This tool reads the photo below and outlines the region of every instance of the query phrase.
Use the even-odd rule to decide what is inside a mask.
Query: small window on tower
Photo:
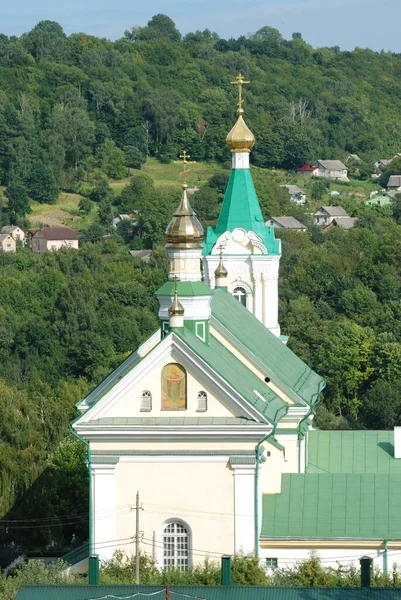
[[[152,409],[152,395],[150,391],[144,391],[143,393],[142,391],[141,402],[141,409],[140,407],[141,412],[150,412]]]
[[[198,405],[197,412],[206,412],[207,410],[207,393],[204,391],[199,391],[197,397],[198,401]]]
[[[236,287],[233,291],[232,295],[235,298],[244,306],[246,306],[246,290],[242,287]]]

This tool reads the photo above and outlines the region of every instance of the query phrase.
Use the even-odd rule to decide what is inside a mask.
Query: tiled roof
[[[350,588],[320,587],[316,586],[312,587],[294,586],[289,587],[273,586],[259,586],[237,585],[232,586],[212,585],[187,585],[183,586],[171,585],[169,589],[173,600],[179,600],[186,596],[190,598],[203,598],[207,600],[395,600],[400,598],[401,590],[393,588]],[[72,585],[61,584],[55,585],[25,585],[21,585],[15,600],[86,600],[99,598],[129,598],[139,594],[153,595],[154,600],[164,600],[166,594],[164,586],[142,585]]]
[[[325,169],[330,170],[346,170],[347,168],[341,161],[337,160],[318,160],[313,166],[316,168],[319,164],[323,166]]]
[[[314,538],[327,539],[331,538],[376,539],[401,539],[401,514],[399,508],[399,500],[401,496],[401,475],[349,474],[282,474],[281,494],[263,494],[263,515],[261,533],[261,538]]]
[[[213,294],[212,303],[212,315],[217,325],[219,325],[233,337],[238,348],[246,351],[251,357],[255,357],[266,373],[279,387],[287,387],[286,391],[293,397],[294,401],[302,400],[308,404],[314,404],[317,399],[319,388],[324,388],[324,380],[309,367],[272,333],[252,314],[228,293],[218,288]]]
[[[307,229],[306,226],[295,218],[291,216],[284,216],[280,217],[271,217],[271,221],[276,224],[283,228],[288,229]]]
[[[322,210],[331,216],[336,217],[336,216],[343,217],[348,217],[348,215],[344,208],[340,206],[322,206],[313,214],[315,215],[313,216],[322,214]]]
[[[332,222],[324,228],[324,229],[328,228],[332,226],[338,226],[343,229],[350,229],[354,227],[358,224],[359,220],[358,218],[354,217],[342,217],[340,218],[334,218]]]
[[[400,187],[401,185],[401,175],[391,175],[389,178],[387,185],[387,187]]]
[[[309,432],[308,441],[308,458],[307,473],[329,473],[334,474],[338,473],[379,474],[401,474],[401,459],[394,459],[394,431],[326,431],[314,430]]]
[[[316,168],[308,164],[306,164],[299,168],[297,168],[297,171],[314,171],[315,169]]]
[[[44,238],[48,240],[78,240],[78,233],[74,230],[70,228],[66,227],[44,227],[39,230],[43,235]]]

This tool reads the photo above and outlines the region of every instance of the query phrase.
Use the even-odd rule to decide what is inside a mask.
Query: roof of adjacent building
[[[287,229],[302,229],[306,230],[307,228],[306,226],[295,218],[291,216],[283,216],[281,217],[271,217],[270,221],[272,225],[277,224],[279,227]],[[268,220],[265,225],[270,224]]]
[[[252,231],[260,237],[266,247],[269,254],[280,255],[280,241],[275,239],[273,228],[266,228],[258,200],[251,173],[249,169],[233,169],[231,172],[217,223],[215,228],[208,227],[203,254],[206,255],[210,253],[218,238],[227,231],[232,231],[237,228],[242,228],[248,231]]]
[[[316,167],[312,167],[314,166],[307,164],[305,164],[301,167],[297,168],[297,171],[314,171]]]
[[[77,231],[67,227],[42,227],[39,231],[45,239],[50,240],[77,240],[79,239]],[[39,232],[37,231],[34,235],[35,235]]]
[[[8,239],[11,240],[13,240],[12,236],[6,233],[2,233],[1,235],[0,233],[0,242],[2,242]]]
[[[289,194],[294,195],[301,194],[305,194],[305,190],[304,192],[302,189],[295,185],[285,184],[287,185],[281,185],[280,187],[286,188],[288,190]]]
[[[18,230],[19,230],[23,231],[17,226],[3,226],[1,229],[1,233],[4,234],[10,234]]]
[[[401,514],[399,508],[399,500],[401,493],[401,475],[351,474],[286,474],[282,475],[281,494],[263,494],[263,515],[261,533],[262,538],[313,538],[328,539],[337,538],[370,539],[401,539]]]
[[[342,217],[340,218],[334,218],[332,222],[324,227],[324,229],[328,229],[334,226],[338,226],[343,229],[350,229],[354,227],[358,224],[359,220],[358,218],[354,217]]]
[[[387,187],[400,187],[401,185],[401,175],[391,175],[389,178],[387,185]]]
[[[316,169],[317,165],[322,165],[325,169],[330,170],[347,170],[347,168],[341,161],[337,160],[319,160],[313,165]]]
[[[179,600],[184,596],[191,598],[203,598],[207,600],[340,600],[398,600],[401,596],[401,589],[372,587],[373,588],[357,587],[353,588],[317,587],[293,586],[289,587],[275,586],[260,586],[238,585],[229,586],[215,585],[170,585],[169,590],[173,600]],[[145,585],[89,585],[85,584],[79,585],[58,584],[54,585],[24,585],[20,587],[15,600],[92,600],[98,598],[128,598],[143,594],[154,594],[155,600],[164,600],[166,592],[164,586]]]
[[[140,259],[144,262],[147,263],[149,262],[153,252],[152,250],[148,250],[144,249],[142,250],[130,250],[129,253],[132,257]]]
[[[362,160],[361,159],[357,154],[349,154],[347,158],[347,160],[352,159],[358,161]]]
[[[348,217],[348,215],[345,210],[345,209],[340,206],[322,206],[315,212],[313,216],[320,215],[324,212],[328,214],[329,216],[338,217],[336,216],[344,217]]]
[[[401,474],[401,459],[394,459],[394,431],[338,431],[329,431],[311,430],[308,436],[308,459],[307,472],[318,474],[328,473],[335,474],[339,473],[380,474],[390,475],[395,474]]]

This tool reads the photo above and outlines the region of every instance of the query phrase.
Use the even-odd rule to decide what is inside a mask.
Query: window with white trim
[[[143,391],[141,397],[141,406],[140,411],[143,412],[150,412],[152,409],[152,395],[150,391]]]
[[[276,558],[271,558],[271,557],[265,559],[265,564],[266,568],[277,568],[278,566],[278,559]]]
[[[188,570],[189,566],[189,531],[182,522],[171,522],[166,525],[162,534],[163,554],[163,568],[165,569],[174,568],[183,571]]]
[[[198,392],[197,397],[198,403],[197,412],[206,412],[207,410],[207,394],[205,391],[202,391]]]
[[[239,286],[235,288],[234,289],[232,293],[233,297],[237,299],[243,306],[246,306],[246,298],[247,294],[245,288]]]

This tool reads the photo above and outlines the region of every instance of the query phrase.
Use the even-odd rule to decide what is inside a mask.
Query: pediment
[[[235,228],[232,232],[228,231],[220,236],[212,250],[212,254],[219,254],[222,248],[224,254],[235,254],[242,255],[247,254],[251,255],[258,254],[269,254],[262,240],[257,234],[252,231],[247,231],[242,228]]]
[[[139,423],[138,419],[162,419],[159,423],[167,423],[167,419],[216,419],[222,424],[225,418],[229,424],[235,419],[242,419],[246,422],[252,421],[261,423],[266,422],[265,418],[207,364],[202,360],[174,333],[170,334],[156,346],[137,364],[130,370],[118,377],[114,385],[109,389],[77,420],[76,424],[93,423],[107,420],[111,423]],[[186,401],[185,408],[166,405],[162,381],[163,369],[170,364],[180,365],[186,373]],[[143,410],[142,396],[145,391],[151,395],[151,411]],[[207,408],[205,412],[199,410],[200,406],[198,395],[202,391],[207,396]]]

